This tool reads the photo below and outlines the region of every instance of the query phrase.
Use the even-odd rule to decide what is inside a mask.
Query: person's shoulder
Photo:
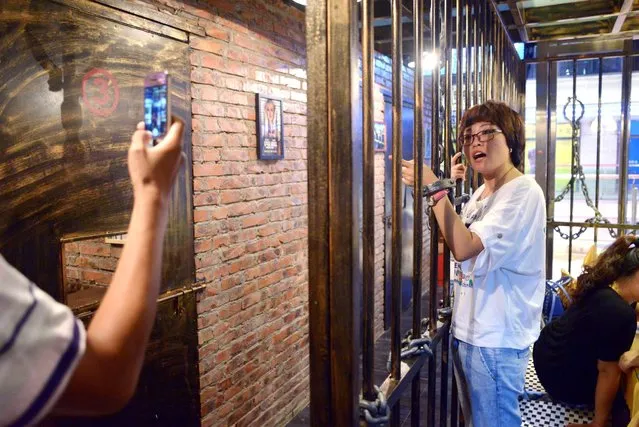
[[[521,175],[514,179],[513,193],[516,193],[527,196],[528,198],[545,200],[543,191],[533,176],[527,175]]]

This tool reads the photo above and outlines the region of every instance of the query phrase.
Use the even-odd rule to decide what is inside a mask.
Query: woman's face
[[[274,121],[275,115],[275,105],[271,103],[267,103],[265,106],[266,116],[269,121]]]
[[[464,136],[474,135],[470,144],[463,147],[464,153],[472,168],[486,178],[492,178],[498,170],[511,161],[509,150],[505,137],[499,128],[495,125],[489,122],[476,122],[471,127],[464,129]],[[487,139],[491,139],[485,142],[481,142],[478,138]],[[478,133],[488,131],[486,135],[477,135]],[[491,130],[496,130],[499,132],[490,133]]]

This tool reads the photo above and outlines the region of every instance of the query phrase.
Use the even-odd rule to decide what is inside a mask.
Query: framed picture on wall
[[[386,128],[385,123],[380,121],[381,122],[375,122],[373,130],[374,132],[374,151],[379,152],[385,152],[386,148]]]
[[[263,96],[256,93],[256,110],[257,124],[256,128],[257,140],[257,151],[258,159],[267,160],[284,159],[283,116],[282,100],[276,98]]]

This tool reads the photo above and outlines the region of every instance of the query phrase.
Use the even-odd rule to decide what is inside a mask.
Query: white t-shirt
[[[545,198],[539,185],[530,176],[521,176],[505,184],[492,195],[483,200],[477,200],[484,190],[484,186],[479,187],[465,207],[462,213],[462,220],[482,241],[485,250],[472,259],[456,264],[453,282],[454,286],[453,333],[457,339],[479,347],[524,349],[532,344],[539,336],[541,315],[545,286],[545,237],[546,217]]]
[[[57,302],[12,267],[0,255],[0,426],[15,426],[34,425],[44,417],[52,408],[61,395],[85,350],[86,333],[82,323],[76,319],[68,307]]]

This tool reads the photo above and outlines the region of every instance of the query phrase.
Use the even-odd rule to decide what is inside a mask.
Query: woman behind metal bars
[[[533,178],[524,175],[518,170],[523,150],[523,122],[520,115],[503,103],[489,101],[469,109],[462,117],[459,129],[459,144],[472,169],[482,175],[484,182],[474,193],[459,217],[444,191],[432,196],[430,202],[440,229],[455,259],[452,355],[462,410],[467,424],[476,427],[520,426],[522,422],[517,399],[523,392],[529,349],[539,335],[545,276],[545,234],[546,210],[543,192]],[[403,160],[403,182],[411,185],[414,181],[413,162]],[[465,179],[466,165],[458,164],[452,167],[452,179]],[[431,185],[438,180],[430,168],[424,166],[423,185]],[[459,152],[453,159],[453,164],[461,157]]]
[[[534,365],[541,383],[552,398],[567,403],[588,405],[595,410],[591,427],[604,427],[612,414],[612,427],[629,425],[629,413],[623,395],[624,389],[620,387],[622,369],[627,371],[638,364],[639,355],[636,350],[626,352],[632,345],[637,325],[635,311],[630,303],[639,300],[639,239],[632,235],[620,237],[600,255],[594,266],[585,268],[577,280],[577,287],[573,295],[573,303],[564,314],[544,327],[533,351]],[[615,282],[617,292],[610,287]]]

